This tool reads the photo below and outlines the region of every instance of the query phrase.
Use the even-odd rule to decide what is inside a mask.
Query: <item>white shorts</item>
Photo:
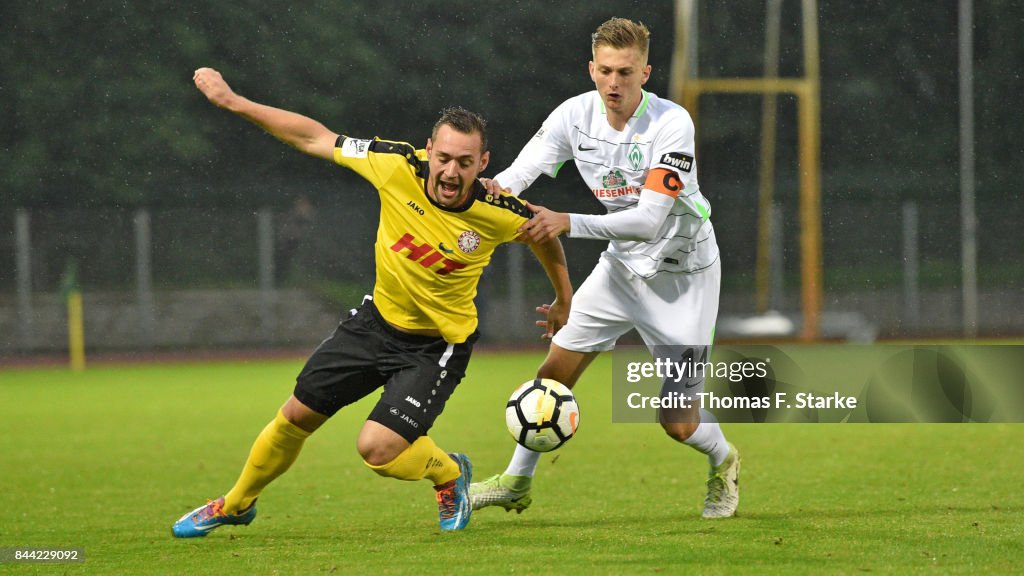
[[[716,260],[709,268],[697,273],[674,273],[662,272],[648,279],[638,277],[611,256],[603,253],[598,264],[575,293],[568,322],[552,339],[555,344],[567,350],[579,352],[599,352],[613,349],[618,338],[634,327],[650,350],[655,346],[711,345],[718,311],[721,273],[720,261]]]

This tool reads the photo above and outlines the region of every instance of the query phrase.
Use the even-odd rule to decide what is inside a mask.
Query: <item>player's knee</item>
[[[289,423],[308,433],[314,433],[329,417],[323,414],[318,413],[303,404],[293,395],[288,400],[281,408],[281,413]]]
[[[359,442],[357,446],[357,450],[364,461],[373,466],[382,466],[394,460],[402,452],[395,450],[389,446],[377,443],[367,442]]]
[[[679,442],[683,442],[692,436],[700,424],[696,422],[663,422],[661,424],[663,429],[669,437]]]
[[[357,442],[357,451],[365,462],[372,466],[382,466],[391,462],[402,453],[407,446],[396,442],[388,441],[390,439],[380,434],[365,431],[359,435]]]

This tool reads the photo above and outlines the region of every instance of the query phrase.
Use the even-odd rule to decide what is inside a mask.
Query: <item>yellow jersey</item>
[[[336,163],[356,172],[378,190],[381,206],[375,245],[376,274],[373,295],[375,306],[390,324],[405,330],[438,329],[446,341],[457,344],[465,341],[477,328],[478,319],[474,301],[479,280],[496,247],[515,238],[518,228],[532,215],[523,202],[513,196],[488,194],[478,180],[466,204],[456,209],[445,208],[435,203],[426,192],[426,182],[429,172],[426,151],[406,143],[381,140],[363,140],[340,136],[336,143],[333,156]]]

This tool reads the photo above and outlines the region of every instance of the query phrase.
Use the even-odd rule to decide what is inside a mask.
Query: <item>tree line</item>
[[[674,3],[600,0],[551,3],[543,0],[421,2],[151,2],[46,0],[32,3],[8,3],[0,20],[0,205],[57,208],[100,206],[217,206],[285,205],[297,192],[323,198],[356,185],[350,176],[287,150],[267,136],[208,104],[191,84],[192,71],[200,66],[218,67],[240,94],[313,116],[339,132],[424,143],[442,107],[459,105],[482,112],[490,121],[494,171],[506,166],[552,108],[568,97],[593,87],[587,74],[590,32],[611,15],[643,20],[653,31],[651,62],[656,69],[647,89],[667,97],[674,38]],[[825,199],[867,197],[935,198],[937,183],[948,193],[957,179],[957,16],[954,2],[819,2],[822,66],[822,126]],[[1024,43],[1019,42],[1024,6],[1011,0],[975,2],[975,87],[979,190],[1008,200],[1021,167],[1024,125],[1017,111]],[[720,97],[701,107],[702,180],[718,181],[723,189],[750,189],[756,173],[760,102],[756,97]],[[700,2],[700,70],[704,76],[748,76],[760,74],[764,28],[764,4]],[[785,1],[781,74],[800,74],[799,1]],[[780,178],[795,178],[795,106],[781,100]]]

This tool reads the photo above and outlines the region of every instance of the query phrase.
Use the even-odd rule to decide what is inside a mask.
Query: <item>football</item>
[[[537,378],[524,383],[513,392],[506,406],[506,422],[509,431],[518,444],[537,452],[548,452],[556,449],[572,438],[578,428],[580,417],[579,407],[571,390],[557,381]]]

